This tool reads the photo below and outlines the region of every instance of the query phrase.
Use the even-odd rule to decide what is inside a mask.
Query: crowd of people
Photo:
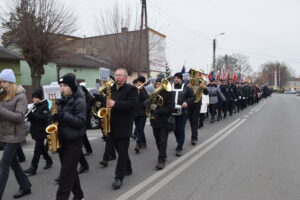
[[[179,157],[184,153],[186,123],[189,119],[191,130],[191,145],[196,145],[198,140],[198,131],[203,127],[205,119],[210,119],[210,123],[214,123],[234,114],[242,111],[251,105],[258,103],[261,98],[266,98],[271,95],[271,90],[267,87],[261,88],[254,84],[246,83],[234,83],[230,80],[207,80],[208,84],[203,80],[191,83],[183,78],[183,74],[179,72],[174,74],[171,82],[162,76],[155,80],[153,93],[149,93],[146,87],[148,82],[143,75],[134,80],[132,84],[127,82],[128,74],[125,69],[120,68],[115,71],[113,84],[103,89],[100,95],[101,107],[106,108],[105,120],[109,120],[108,134],[104,134],[105,147],[102,160],[98,163],[105,168],[111,160],[117,159],[114,180],[112,184],[113,189],[122,188],[124,177],[133,174],[132,165],[128,151],[130,142],[130,137],[136,140],[135,152],[138,154],[148,147],[144,129],[148,116],[151,125],[157,148],[157,160],[155,164],[156,170],[162,170],[165,166],[167,158],[167,148],[169,132],[174,132],[177,144],[175,155]],[[89,124],[91,113],[91,107],[95,103],[95,99],[85,87],[77,84],[75,75],[67,74],[60,78],[59,82],[62,98],[55,101],[55,112],[43,95],[43,91],[39,89],[32,93],[32,99],[34,103],[34,108],[26,112],[28,104],[24,89],[16,84],[16,79],[14,73],[11,69],[4,69],[0,74],[1,89],[0,94],[0,142],[4,143],[3,153],[0,164],[0,199],[2,199],[9,175],[9,168],[13,168],[20,190],[12,197],[17,198],[30,194],[32,185],[26,175],[35,175],[38,168],[39,160],[42,155],[46,163],[43,169],[48,169],[54,164],[48,150],[46,127],[50,124],[56,123],[58,128],[58,137],[60,145],[58,152],[61,168],[57,178],[58,188],[55,199],[62,200],[68,200],[72,191],[74,200],[80,200],[84,198],[84,193],[81,187],[78,173],[82,173],[89,169],[89,165],[85,157],[93,152],[86,133],[87,124]],[[34,154],[29,169],[23,170],[19,163],[20,159],[16,154],[22,154],[21,143],[26,139],[26,119],[31,123],[29,130],[35,142]],[[85,146],[86,154],[82,153]]]

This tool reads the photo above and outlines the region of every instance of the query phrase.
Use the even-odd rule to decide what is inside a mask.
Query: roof
[[[16,61],[23,60],[22,56],[21,56],[17,53],[1,46],[0,47],[0,59],[9,60],[14,60]]]
[[[97,58],[94,57],[81,54],[67,54],[59,58],[52,61],[58,65],[58,66],[73,67],[86,67],[95,68],[106,67],[110,65],[107,61]]]

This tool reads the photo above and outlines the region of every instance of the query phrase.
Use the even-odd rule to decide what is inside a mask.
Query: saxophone
[[[58,122],[55,122],[48,126],[47,126],[46,130],[48,143],[49,150],[52,152],[55,152],[61,147],[60,144],[58,137]],[[49,98],[52,102],[51,115],[57,114],[56,98],[55,95],[56,94],[52,95],[49,94]],[[51,96],[51,99],[50,97]]]
[[[110,125],[111,117],[111,108],[108,107],[107,100],[108,102],[111,98],[111,88],[114,83],[113,81],[109,81],[105,82],[103,87],[104,88],[100,89],[102,93],[106,88],[106,97],[105,95],[106,100],[106,104],[105,108],[101,108],[98,112],[97,115],[100,119],[101,117],[101,123],[102,131],[104,136],[108,136],[111,132],[111,123]]]

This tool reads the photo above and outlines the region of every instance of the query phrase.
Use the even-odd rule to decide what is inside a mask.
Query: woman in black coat
[[[46,162],[44,169],[47,169],[51,167],[53,163],[52,159],[49,155],[47,150],[44,145],[44,141],[46,138],[46,134],[45,130],[49,123],[50,114],[49,113],[48,101],[45,99],[43,99],[43,93],[41,89],[38,90],[34,91],[32,94],[33,101],[34,103],[33,107],[34,107],[32,111],[27,114],[27,118],[30,122],[31,123],[30,130],[32,137],[35,141],[35,146],[34,153],[31,164],[30,168],[24,171],[27,174],[31,175],[35,175],[38,167],[39,159],[42,154]]]
[[[66,75],[61,78],[59,82],[62,95],[62,99],[57,101],[57,114],[53,115],[52,118],[53,122],[58,122],[58,130],[59,140],[61,144],[60,154],[61,156],[61,165],[59,185],[57,192],[57,200],[68,200],[71,192],[72,191],[74,195],[74,200],[83,199],[84,194],[81,188],[80,183],[79,177],[77,172],[77,168],[78,162],[80,157],[83,144],[83,137],[85,132],[86,120],[86,104],[81,92],[78,88],[75,82],[75,77],[72,75]]]

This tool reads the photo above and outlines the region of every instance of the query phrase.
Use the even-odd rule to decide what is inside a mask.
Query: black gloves
[[[62,120],[64,115],[64,113],[56,113],[58,114],[54,114],[52,117],[52,121],[54,122],[58,122]]]

